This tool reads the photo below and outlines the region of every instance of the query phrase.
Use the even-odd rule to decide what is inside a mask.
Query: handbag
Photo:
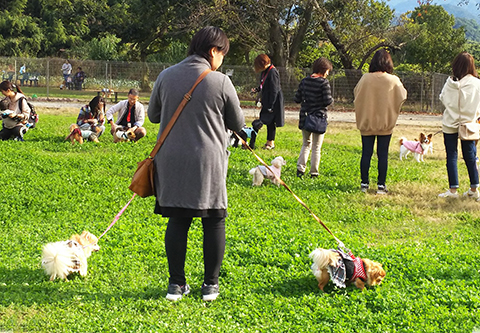
[[[154,161],[153,159],[162,145],[185,106],[190,100],[193,92],[196,87],[211,70],[212,69],[207,69],[199,76],[190,90],[186,93],[169,122],[160,136],[154,148],[147,158],[138,163],[137,169],[134,174],[129,188],[131,190],[139,196],[144,198],[150,196],[155,195],[154,176],[155,171],[154,168]]]
[[[313,112],[311,113],[307,113],[304,124],[303,129],[309,132],[321,134],[325,134],[327,127],[328,124],[326,115],[322,112]]]
[[[480,131],[479,124],[476,122],[470,122],[466,123],[460,123],[458,129],[458,135],[460,139],[464,141],[468,141],[479,140],[480,138]],[[461,116],[460,99],[461,95],[460,90],[460,86],[459,88],[458,107],[459,117],[459,121]]]
[[[475,122],[476,123],[471,122],[473,123],[463,123],[459,125],[458,132],[459,138],[464,141],[480,140],[479,124]]]

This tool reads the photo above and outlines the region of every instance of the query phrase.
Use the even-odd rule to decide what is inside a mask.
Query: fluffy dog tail
[[[257,167],[250,169],[249,172],[250,175],[254,175],[256,171]]]
[[[53,281],[57,277],[62,279],[66,278],[69,272],[69,265],[72,261],[71,255],[65,252],[65,245],[60,242],[50,243],[44,246],[42,253],[42,265],[44,269],[46,274],[50,276],[50,280]]]
[[[339,254],[336,252],[329,250],[318,248],[311,252],[309,256],[320,270],[328,267],[329,266],[336,266],[337,263],[340,258]]]
[[[404,141],[408,141],[407,140],[405,137],[401,137],[399,140],[399,146],[402,146]]]

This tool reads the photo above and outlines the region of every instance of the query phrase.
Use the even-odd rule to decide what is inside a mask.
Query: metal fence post
[[[49,94],[50,82],[49,83],[50,77],[49,67],[50,63],[50,59],[49,58],[47,59],[46,78],[47,93],[47,98],[49,98]]]

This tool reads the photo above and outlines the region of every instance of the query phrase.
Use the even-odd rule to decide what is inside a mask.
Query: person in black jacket
[[[267,141],[263,147],[263,149],[275,149],[275,144],[276,128],[284,126],[284,105],[283,94],[281,89],[279,72],[278,71],[271,62],[270,58],[265,54],[259,54],[254,61],[255,72],[261,72],[260,84],[257,88],[252,88],[252,92],[261,92],[261,103],[262,107],[260,113],[260,120],[267,126]]]
[[[301,177],[305,174],[306,166],[311,149],[312,151],[310,170],[310,176],[315,179],[319,174],[318,169],[320,161],[322,143],[323,145],[324,134],[314,133],[308,131],[304,129],[305,120],[308,114],[314,113],[326,118],[327,116],[327,106],[333,103],[333,99],[329,82],[326,78],[332,69],[332,65],[328,59],[322,57],[318,59],[313,63],[312,70],[313,74],[307,77],[302,80],[296,93],[294,99],[296,103],[301,103],[299,119],[299,127],[302,131],[303,143],[297,163],[297,176]]]

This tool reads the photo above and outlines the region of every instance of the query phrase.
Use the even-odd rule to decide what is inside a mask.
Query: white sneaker
[[[376,194],[380,195],[384,195],[388,194],[388,189],[387,191],[386,185],[378,185],[378,188]]]
[[[449,190],[447,190],[447,191],[438,195],[439,197],[446,198],[458,198],[458,193],[454,193]]]
[[[466,197],[470,198],[479,199],[480,197],[480,193],[477,188],[476,191],[472,192],[470,188],[468,191],[463,193],[463,196]]]

